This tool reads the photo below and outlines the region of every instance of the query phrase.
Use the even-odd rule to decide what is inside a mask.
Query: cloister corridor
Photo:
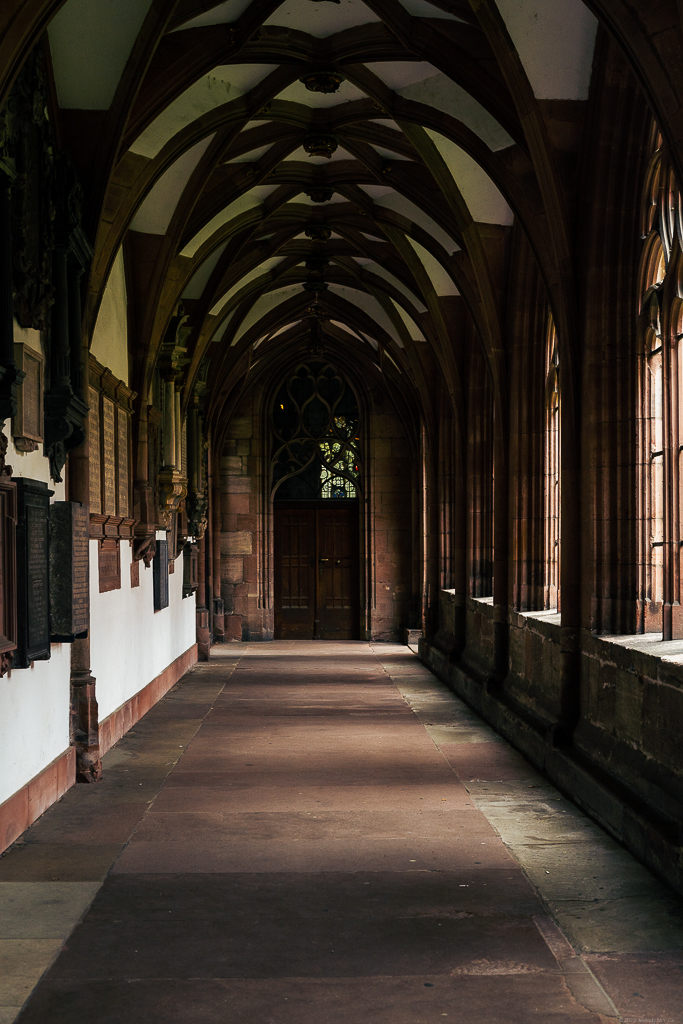
[[[34,1024],[145,1022],[149,1024],[511,1024],[596,1024],[609,1021],[681,1021],[683,922],[680,899],[580,812],[427,670],[410,648],[386,643],[316,642],[228,643],[214,648],[211,661],[198,664],[107,753],[100,785],[71,787],[0,859],[0,1022]]]

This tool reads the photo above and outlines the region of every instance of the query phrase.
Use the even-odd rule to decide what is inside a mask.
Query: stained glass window
[[[289,374],[277,392],[272,413],[273,446],[272,465],[272,493],[277,500],[351,499],[358,497],[360,484],[360,417],[355,395],[346,380],[332,363],[316,360],[297,365]]]

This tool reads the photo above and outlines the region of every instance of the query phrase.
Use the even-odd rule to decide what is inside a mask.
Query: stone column
[[[176,394],[174,380],[163,381],[164,393],[163,438],[163,458],[164,468],[174,468],[176,463],[176,435],[175,426],[176,418],[175,414],[176,402]]]
[[[212,459],[209,464],[210,468],[209,484],[211,497],[211,535],[212,569],[213,621],[214,642],[223,642],[225,638],[224,606],[221,595],[221,553],[220,549],[221,523],[220,468],[217,459]]]
[[[182,472],[182,426],[180,385],[176,385],[174,393],[174,424],[175,452],[174,463],[177,472]]]
[[[74,641],[71,648],[71,740],[76,749],[76,782],[89,783],[98,781],[102,772],[100,755],[98,706],[96,696],[96,680],[90,669],[90,629],[88,637]],[[66,261],[63,266],[64,304],[59,313],[59,330],[65,330],[64,336],[59,339],[60,352],[56,357],[60,366],[68,368],[69,349],[78,362],[77,372],[71,378],[80,382],[81,391],[78,396],[87,403],[87,389],[89,354],[88,345],[83,343],[81,331],[79,272],[74,268],[70,289],[67,291]],[[89,423],[86,415],[84,422],[85,442],[69,453],[67,465],[67,481],[69,500],[79,502],[89,508]]]
[[[205,533],[203,533],[198,542],[198,586],[196,594],[196,613],[198,656],[200,661],[208,661],[210,654],[210,636],[208,612],[206,605],[206,546]]]

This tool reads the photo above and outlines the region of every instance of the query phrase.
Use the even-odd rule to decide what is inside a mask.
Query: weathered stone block
[[[250,511],[250,495],[247,493],[231,493],[222,495],[221,507],[225,512],[238,515],[248,514]]]
[[[250,439],[253,432],[253,421],[251,416],[236,416],[230,420],[230,433],[233,439]]]
[[[230,456],[225,456],[220,459],[220,469],[221,475],[242,475],[242,458],[235,455]]]
[[[243,574],[244,558],[239,556],[235,557],[221,558],[221,578],[231,584],[239,584],[243,582],[244,578]]]
[[[681,736],[683,732],[683,691],[647,679],[644,684],[642,698],[642,737],[644,749],[666,765],[680,772],[681,760]]]
[[[615,731],[618,738],[624,741],[640,744],[642,739],[643,695],[643,680],[634,673],[619,672],[615,700]]]
[[[242,476],[227,476],[222,482],[223,492],[229,494],[244,493],[251,493],[251,478]]]
[[[252,534],[248,532],[234,532],[222,535],[220,545],[221,555],[243,555],[252,553]]]
[[[225,616],[225,637],[226,641],[242,639],[242,616],[240,615],[231,614]]]

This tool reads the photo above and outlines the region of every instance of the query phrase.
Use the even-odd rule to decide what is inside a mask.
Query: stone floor
[[[518,1024],[683,1021],[683,903],[577,810],[426,670],[409,648],[384,644],[312,643],[231,644],[213,649],[211,662],[196,667],[106,756],[100,785],[74,787],[0,859],[0,1023],[167,1024]]]

